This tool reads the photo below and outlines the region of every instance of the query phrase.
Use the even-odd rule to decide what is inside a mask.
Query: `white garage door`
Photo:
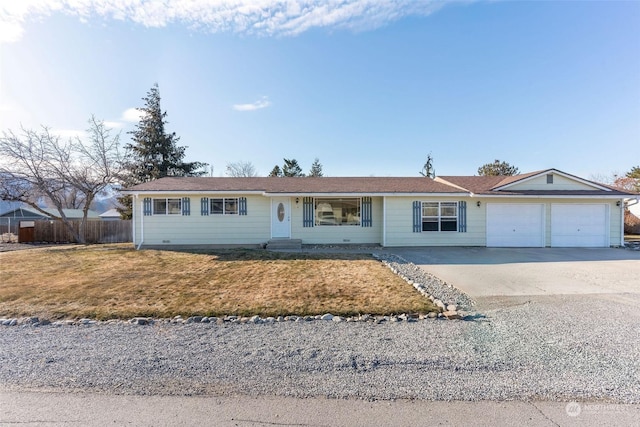
[[[544,204],[487,204],[487,247],[544,247]]]
[[[555,247],[609,247],[608,222],[608,205],[604,204],[552,204],[551,209],[551,245]]]

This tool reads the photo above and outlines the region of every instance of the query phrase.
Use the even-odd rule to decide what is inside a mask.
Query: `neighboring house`
[[[627,203],[629,204],[628,208],[630,212],[638,218],[640,218],[640,202],[636,202],[638,201],[632,199]]]
[[[117,209],[113,208],[106,211],[99,215],[100,219],[104,221],[111,221],[120,220],[121,218],[120,214]]]
[[[259,178],[167,177],[135,186],[126,190],[134,199],[133,220],[134,243],[137,247],[171,245],[260,245],[274,239],[297,239],[303,244],[378,244],[385,246],[595,247],[620,246],[623,242],[623,220],[624,200],[637,195],[583,179],[554,169],[513,176],[446,176],[433,179],[422,177],[381,177]]]
[[[10,218],[13,220],[30,221],[51,219],[53,215],[57,217],[60,215],[57,209],[51,208],[45,208],[44,211],[49,213],[51,215],[47,215],[32,208],[28,207],[18,207],[20,208],[13,209],[2,214],[0,214],[0,218]],[[82,219],[83,215],[83,211],[80,209],[63,209],[65,216],[69,219]],[[87,219],[99,219],[98,213],[89,209]]]

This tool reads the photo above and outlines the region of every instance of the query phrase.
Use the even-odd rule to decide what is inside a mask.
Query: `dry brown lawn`
[[[0,253],[0,316],[39,316],[52,319],[82,317],[104,319],[143,316],[153,317],[235,315],[312,315],[330,312],[335,315],[410,313],[421,313],[436,310],[431,303],[371,256],[355,254],[290,254],[247,249],[201,252],[184,252],[151,250],[135,251],[128,245],[96,245],[92,246],[67,246]]]

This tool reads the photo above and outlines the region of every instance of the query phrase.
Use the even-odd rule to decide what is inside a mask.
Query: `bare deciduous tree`
[[[122,164],[119,149],[119,135],[111,136],[107,127],[93,116],[89,119],[88,140],[85,144],[80,138],[66,141],[51,133],[49,128],[43,126],[40,130],[22,129],[20,135],[10,131],[5,131],[0,139],[0,154],[2,158],[0,165],[0,199],[22,202],[47,215],[52,215],[38,205],[38,200],[46,199],[59,213],[52,218],[62,221],[74,237],[80,243],[85,243],[84,228],[90,207],[95,198],[109,186],[118,182]],[[73,198],[73,206],[84,210],[79,229],[74,228],[71,221],[65,215],[64,210]]]
[[[254,165],[250,162],[238,161],[239,162],[228,163],[226,167],[226,174],[231,177],[256,177],[257,175]]]

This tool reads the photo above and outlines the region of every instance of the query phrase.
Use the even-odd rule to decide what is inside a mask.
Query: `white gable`
[[[548,171],[548,172],[533,176],[499,188],[499,190],[518,191],[543,191],[547,190],[560,191],[601,190],[610,191],[606,187],[575,177],[553,170]]]

